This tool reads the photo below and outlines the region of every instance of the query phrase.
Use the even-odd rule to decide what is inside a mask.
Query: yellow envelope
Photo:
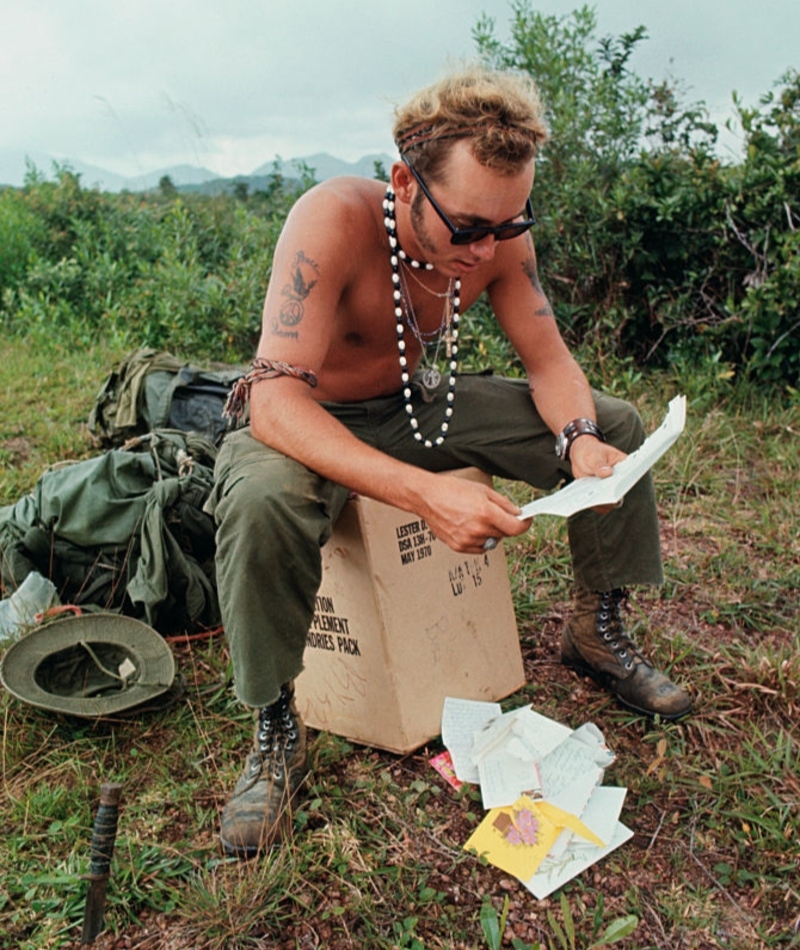
[[[523,795],[514,805],[491,809],[464,845],[465,850],[473,850],[494,865],[524,881],[533,876],[563,830],[569,829],[602,848],[606,844],[575,816],[545,801],[535,801]]]

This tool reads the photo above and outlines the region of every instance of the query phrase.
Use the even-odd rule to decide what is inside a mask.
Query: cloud
[[[483,12],[495,18],[499,37],[506,37],[512,6],[504,0],[405,0],[401,5],[374,0],[236,0],[139,0],[133,5],[99,0],[5,0],[0,7],[0,33],[5,39],[0,75],[3,92],[2,147],[80,159],[122,173],[135,174],[176,163],[206,164],[221,174],[246,173],[279,154],[286,158],[324,150],[351,161],[366,153],[391,150],[390,128],[393,103],[437,77],[449,61],[474,55],[473,27]],[[800,30],[800,4],[795,0],[771,0],[769,14],[742,0],[674,0],[669,6],[650,0],[604,0],[598,11],[598,34],[618,34],[644,23],[650,38],[637,49],[632,64],[643,75],[661,79],[669,72],[686,83],[692,100],[705,99],[723,121],[730,112],[730,93],[737,87],[752,104],[796,58],[796,38]],[[562,0],[534,3],[535,8],[564,17],[581,4]]]

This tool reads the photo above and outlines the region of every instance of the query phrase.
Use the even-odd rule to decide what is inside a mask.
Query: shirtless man
[[[290,820],[288,807],[306,772],[305,731],[293,703],[293,679],[298,675],[321,576],[321,549],[350,490],[423,517],[436,536],[456,551],[475,554],[529,528],[510,499],[490,488],[446,473],[466,465],[549,490],[565,479],[605,475],[645,438],[641,421],[630,404],[594,392],[565,345],[537,276],[530,203],[536,152],[547,136],[534,84],[521,77],[472,68],[456,72],[397,109],[394,133],[401,159],[391,166],[391,183],[344,177],[320,184],[301,197],[289,215],[276,248],[255,367],[237,393],[239,409],[249,396],[249,425],[229,433],[219,453],[216,488],[208,505],[218,524],[217,580],[238,698],[256,710],[256,741],[222,817],[221,839],[227,852],[249,857],[284,835]],[[620,607],[626,586],[663,582],[653,482],[646,477],[610,512],[582,511],[568,522],[576,591],[574,609],[561,641],[564,662],[604,684],[622,703],[646,714],[675,719],[689,712],[692,698],[646,661],[624,630]],[[528,380],[458,374],[458,318],[485,290],[499,324],[521,357]],[[439,374],[428,361],[432,352],[445,353],[448,369]]]

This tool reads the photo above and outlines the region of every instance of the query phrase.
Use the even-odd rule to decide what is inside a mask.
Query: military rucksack
[[[227,427],[222,411],[228,393],[235,381],[245,374],[245,369],[236,367],[208,368],[186,363],[169,353],[144,347],[128,354],[104,381],[88,419],[88,427],[98,444],[105,447],[119,447],[131,438],[158,429],[171,429],[198,432],[218,446]]]
[[[0,575],[4,595],[10,595],[33,570],[54,582],[62,603],[113,610],[141,620],[165,634],[218,625],[220,621],[214,574],[214,521],[202,508],[212,488],[216,446],[203,436],[171,430],[155,430],[92,459],[53,466],[41,476],[33,491],[14,504],[0,509]]]

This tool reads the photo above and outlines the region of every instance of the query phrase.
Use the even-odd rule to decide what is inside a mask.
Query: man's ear
[[[413,197],[413,191],[416,183],[407,165],[403,162],[395,162],[392,167],[390,175],[392,188],[398,201],[406,204],[410,203]]]

